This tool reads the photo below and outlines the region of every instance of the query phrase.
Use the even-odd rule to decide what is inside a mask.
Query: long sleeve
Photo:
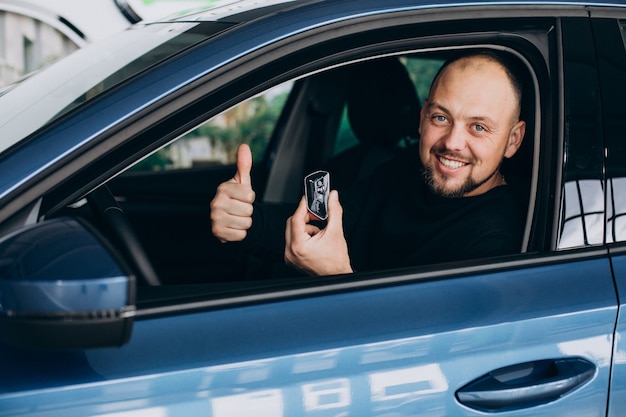
[[[245,247],[261,257],[273,260],[282,260],[285,246],[285,226],[287,218],[292,215],[297,205],[290,204],[255,203],[252,219],[252,225],[243,243]]]

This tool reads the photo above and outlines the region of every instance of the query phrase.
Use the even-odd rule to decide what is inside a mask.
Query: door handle
[[[591,379],[595,373],[595,366],[589,361],[579,358],[565,358],[534,361],[498,369],[488,373],[458,390],[456,394],[457,400],[468,407],[483,411],[505,411],[525,408],[554,401],[574,389],[581,386]]]

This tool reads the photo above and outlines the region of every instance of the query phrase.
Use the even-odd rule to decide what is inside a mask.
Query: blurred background
[[[25,76],[46,66],[97,39],[104,38],[124,29],[134,22],[157,20],[161,17],[185,13],[194,9],[211,5],[218,0],[0,0],[0,87],[5,86]]]

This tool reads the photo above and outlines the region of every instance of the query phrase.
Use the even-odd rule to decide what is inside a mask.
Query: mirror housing
[[[0,240],[0,336],[9,343],[38,348],[90,348],[124,345],[130,337],[135,310],[135,278],[97,232],[75,218],[59,218],[36,224],[9,235]]]

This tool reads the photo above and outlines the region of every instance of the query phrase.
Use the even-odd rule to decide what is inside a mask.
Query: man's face
[[[511,157],[518,150],[524,135],[525,123],[517,120],[519,110],[513,88],[504,70],[500,65],[485,58],[466,58],[451,64],[446,68],[434,85],[421,113],[419,150],[428,183],[436,193],[450,197],[472,196],[481,194],[505,182],[499,172],[499,166],[503,157]]]

